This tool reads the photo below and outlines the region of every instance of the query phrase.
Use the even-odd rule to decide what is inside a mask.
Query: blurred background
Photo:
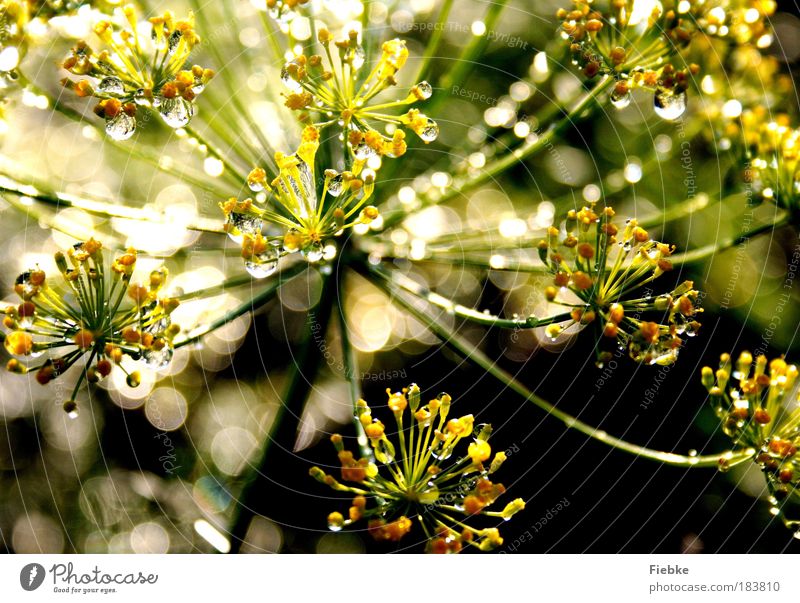
[[[129,389],[120,374],[79,395],[80,415],[71,421],[60,407],[78,372],[41,387],[32,377],[0,372],[0,547],[7,552],[224,552],[233,505],[272,425],[308,314],[320,299],[322,276],[313,268],[281,287],[276,299],[205,337],[200,345],[179,349],[167,370],[145,372],[140,386]],[[753,553],[799,552],[797,541],[769,511],[763,476],[748,463],[723,474],[713,470],[672,468],[635,458],[573,433],[472,366],[441,349],[435,337],[361,277],[350,272],[341,304],[347,310],[366,398],[375,409],[385,405],[385,392],[416,382],[428,398],[444,390],[453,396],[459,412],[493,424],[492,446],[510,457],[496,478],[528,506],[504,527],[502,552]],[[412,214],[386,238],[403,248],[450,233],[490,232],[490,243],[504,249],[521,233],[540,231],[568,209],[601,198],[620,215],[655,220],[650,234],[685,251],[733,236],[775,213],[772,207],[749,207],[737,196],[737,157],[717,124],[731,99],[796,115],[794,75],[800,51],[800,24],[795,7],[783,7],[773,19],[775,39],[764,52],[770,63],[736,62],[711,45],[701,56],[705,64],[690,93],[687,114],[678,122],[665,122],[652,111],[652,95],[641,93],[622,111],[609,106],[567,131],[563,140],[464,198]],[[791,283],[791,302],[778,302],[788,272],[797,270],[797,231],[788,226],[663,277],[663,289],[689,278],[704,292],[702,328],[672,367],[641,367],[621,355],[602,369],[595,367],[592,337],[571,337],[556,347],[539,331],[488,331],[441,314],[440,319],[471,340],[542,397],[587,422],[634,443],[666,451],[712,453],[729,448],[699,381],[699,369],[725,352],[749,349],[800,360],[798,287]],[[166,229],[125,219],[102,220],[71,208],[42,210],[34,203],[0,201],[0,297],[12,303],[15,276],[32,265],[52,266],[52,253],[98,231],[151,253],[136,266],[142,276],[163,262],[169,267],[171,291],[200,289],[243,271],[234,245],[182,228],[197,218],[219,219],[218,198],[183,179],[163,174],[106,142],[94,128],[54,113],[44,97],[28,88],[6,105],[1,154],[22,181],[31,174],[58,190],[108,199],[126,199],[170,216],[174,223]],[[511,1],[493,30],[483,24],[486,2],[458,1],[444,30],[444,45],[432,71],[442,70],[475,35],[488,37],[478,64],[465,79],[435,90],[436,108],[425,110],[440,123],[437,143],[413,149],[376,193],[388,202],[411,207],[418,192],[446,185],[456,172],[479,170],[498,147],[542,132],[549,124],[536,121],[543,109],[572,101],[583,87],[557,35],[556,1]],[[308,477],[308,466],[336,464],[330,433],[354,434],[336,323],[317,341],[323,352],[293,449],[280,451],[268,468],[243,552],[420,552],[420,534],[414,533],[396,546],[376,544],[362,530],[327,531],[325,516],[350,502]],[[232,70],[244,98],[276,145],[291,148],[298,131],[278,96],[278,75],[252,3],[234,3],[237,19],[201,36],[232,58],[230,65],[202,64]],[[450,262],[398,266],[461,303],[507,316],[542,311],[541,281],[537,277],[465,266],[455,254]],[[438,8],[433,0],[370,3],[369,34],[408,39],[412,65],[424,52]],[[21,66],[45,90],[58,91],[58,60],[88,30],[85,14],[60,21],[57,34],[44,32]],[[156,149],[163,161],[217,179],[220,167],[191,140],[151,121],[131,144]],[[180,306],[172,320],[188,327],[207,321],[254,294],[249,286]],[[659,213],[705,195],[727,199],[661,227]],[[361,3],[331,0],[314,9],[345,22],[361,20]],[[198,100],[198,114],[225,120],[225,105],[212,95]],[[732,91],[725,73],[735,68],[751,79]],[[68,102],[92,120],[91,108],[71,97]],[[168,8],[181,15],[189,8],[176,1]]]

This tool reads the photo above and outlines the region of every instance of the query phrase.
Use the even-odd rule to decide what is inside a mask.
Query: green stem
[[[790,214],[783,214],[777,215],[770,221],[737,236],[724,239],[722,241],[679,254],[670,258],[671,263],[676,266],[698,262],[714,256],[715,254],[740,245],[749,241],[749,239],[758,235],[775,230],[790,223]]]
[[[412,279],[395,270],[390,273],[378,266],[374,266],[373,271],[381,276],[385,281],[399,286],[408,292],[434,305],[444,309],[447,313],[484,326],[511,329],[531,329],[571,319],[570,313],[563,313],[543,318],[532,316],[525,318],[507,319],[466,307],[429,290]]]
[[[47,192],[40,190],[35,185],[23,184],[6,176],[0,183],[0,192],[23,196],[57,207],[69,207],[79,209],[90,214],[106,218],[119,218],[165,224],[170,224],[163,215],[137,208],[131,207],[125,202],[117,203],[87,199],[66,193],[53,191]],[[225,234],[224,230],[216,225],[217,221],[200,219],[196,222],[180,226],[188,230],[218,234]]]
[[[298,263],[283,271],[271,279],[265,289],[210,323],[204,326],[196,328],[187,334],[183,339],[179,339],[174,342],[174,347],[178,348],[195,343],[211,332],[221,327],[249,311],[257,309],[269,301],[277,292],[279,288],[307,267],[302,263]]]
[[[343,358],[343,372],[348,383],[353,411],[353,421],[357,436],[358,444],[362,458],[373,459],[373,455],[362,425],[358,417],[357,403],[361,398],[360,376],[355,349],[350,340],[349,329],[345,313],[344,304],[338,303],[336,309],[339,324]],[[343,271],[338,274],[336,282],[336,296],[339,301],[345,299]]]
[[[703,193],[691,199],[688,199],[672,206],[656,216],[643,220],[639,221],[639,225],[644,228],[649,228],[662,226],[667,223],[682,219],[704,209],[712,203],[710,195]]]
[[[226,279],[221,283],[212,286],[199,289],[182,294],[176,297],[179,301],[184,302],[211,297],[224,293],[233,288],[248,284],[252,284],[254,281],[253,277],[246,275],[231,277]],[[285,271],[275,276],[279,278],[281,274],[287,274]]]
[[[478,36],[474,36],[453,64],[454,66],[445,73],[441,80],[440,87],[445,90],[449,89],[455,84],[461,84],[465,82],[470,73],[475,67],[480,57],[482,57],[490,39],[489,33],[493,31],[507,3],[507,0],[495,0],[490,5],[483,19],[485,27],[485,34]],[[429,106],[431,110],[439,104],[445,95],[440,95],[432,100]]]
[[[236,554],[244,543],[250,523],[257,513],[256,506],[264,507],[265,503],[259,504],[259,498],[269,498],[269,483],[265,484],[265,478],[272,459],[271,451],[277,446],[285,450],[292,451],[304,404],[313,385],[313,377],[316,373],[321,357],[321,351],[315,340],[315,336],[325,336],[331,315],[335,289],[329,275],[323,281],[321,298],[315,310],[308,313],[307,323],[299,349],[291,366],[286,389],[262,448],[260,458],[250,468],[234,510],[231,525],[231,552]]]
[[[729,466],[745,461],[756,452],[752,449],[740,450],[700,456],[690,456],[655,450],[627,442],[585,423],[554,406],[531,391],[465,339],[443,327],[426,313],[404,298],[402,293],[381,278],[377,284],[390,296],[391,300],[424,324],[441,340],[444,345],[466,360],[471,362],[513,391],[545,412],[559,420],[568,428],[577,430],[587,436],[614,448],[634,455],[674,466],[693,467],[719,467],[720,458],[726,460]],[[368,278],[376,273],[372,267],[364,263],[356,266],[359,272]]]
[[[584,94],[567,114],[545,132],[532,141],[523,143],[515,149],[511,150],[475,175],[457,178],[448,190],[442,196],[435,199],[428,197],[422,199],[422,208],[428,205],[445,203],[492,180],[506,170],[534,154],[549,146],[582,116],[598,97],[602,93],[614,82],[613,78],[604,76],[593,88]],[[400,210],[384,216],[385,229],[394,225],[405,217],[405,210]]]
[[[246,181],[246,175],[225,159],[225,155],[213,144],[192,127],[187,125],[184,129],[190,137],[194,138],[208,149],[209,153],[221,161],[224,167],[226,176],[239,186],[242,186]]]
[[[418,82],[426,78],[432,61],[436,56],[442,42],[446,22],[453,6],[454,0],[444,0],[438,15],[436,24],[427,45],[416,75],[413,81]]]

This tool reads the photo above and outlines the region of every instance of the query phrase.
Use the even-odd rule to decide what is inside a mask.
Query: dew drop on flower
[[[124,96],[125,92],[123,82],[118,77],[112,76],[107,76],[100,81],[96,90],[102,94],[118,97]]]
[[[262,225],[262,221],[259,217],[233,212],[228,215],[227,222],[227,231],[230,238],[237,243],[241,243],[244,234],[255,235],[261,232]]]
[[[150,368],[158,370],[165,368],[169,365],[174,353],[173,347],[167,344],[159,350],[153,349],[147,349],[143,352],[142,357],[146,365]]]
[[[364,142],[361,142],[353,148],[354,157],[358,160],[365,160],[374,155],[375,151],[368,145]]]
[[[674,93],[664,90],[658,90],[654,96],[654,110],[661,118],[672,121],[677,119],[682,116],[686,109],[687,103],[687,97],[685,92]]]
[[[351,62],[353,69],[357,70],[361,68],[365,62],[366,56],[364,49],[361,45],[357,45],[353,50]]]
[[[172,55],[176,50],[182,38],[182,31],[179,29],[175,29],[169,37],[167,51],[168,55]]]
[[[32,294],[37,289],[36,285],[33,285],[31,281],[31,274],[32,270],[29,270],[17,276],[15,281],[15,285],[22,287],[22,291],[23,295],[27,296]]]
[[[138,89],[134,94],[134,101],[137,105],[144,106],[148,106],[148,107],[152,104],[145,94],[144,89]]]
[[[74,400],[67,400],[63,405],[63,409],[66,413],[69,418],[74,420],[79,416],[77,404]]]
[[[437,487],[432,484],[428,484],[427,489],[420,493],[419,492],[418,499],[419,503],[426,505],[430,505],[435,503],[439,498],[439,491]]]
[[[429,118],[425,126],[422,130],[419,135],[421,139],[425,142],[432,142],[436,140],[439,134],[439,126],[434,120]]]
[[[252,259],[245,262],[245,268],[248,273],[255,278],[265,278],[275,273],[277,269],[279,256],[276,249],[269,249],[263,253],[255,255]]]
[[[328,194],[334,197],[339,197],[343,190],[343,179],[340,173],[331,178],[328,184]]]
[[[176,129],[187,125],[192,117],[194,111],[192,103],[181,97],[163,98],[159,108],[159,112],[164,122],[169,126]]]
[[[113,118],[107,121],[105,129],[107,134],[114,140],[120,141],[129,139],[133,134],[136,128],[136,118],[122,111]]]
[[[319,262],[323,258],[324,252],[324,248],[322,243],[318,241],[313,241],[302,250],[302,254],[307,261],[313,263]]]
[[[289,70],[289,65],[296,64],[293,60],[291,63],[287,63],[282,69],[280,75],[281,80],[286,87],[292,92],[296,93],[301,91],[302,87],[300,83],[295,80],[292,76]]]
[[[613,90],[610,95],[610,101],[613,106],[617,109],[623,109],[630,105],[632,98],[631,92],[627,90],[623,93],[620,93],[615,90]]]
[[[418,92],[422,99],[422,100],[426,100],[432,97],[433,91],[432,87],[430,83],[426,81],[420,81],[416,86]]]

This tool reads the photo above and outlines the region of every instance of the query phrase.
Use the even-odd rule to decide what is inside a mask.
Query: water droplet
[[[302,90],[301,84],[295,80],[293,76],[291,75],[290,66],[295,66],[299,67],[299,64],[294,60],[285,65],[281,70],[280,77],[284,85],[292,92],[296,93]]]
[[[324,248],[322,243],[318,241],[313,241],[308,245],[302,249],[302,254],[308,262],[315,263],[320,261],[323,257],[324,252]]]
[[[686,93],[682,91],[675,93],[665,90],[658,90],[654,96],[654,110],[661,118],[672,121],[677,119],[682,116],[686,109],[687,103],[687,98]]]
[[[693,457],[697,457],[698,455],[698,451],[694,449],[690,449],[688,453],[688,456]]]
[[[613,90],[610,95],[610,101],[613,106],[617,109],[622,109],[630,105],[632,98],[631,92],[627,90],[623,93],[618,92],[617,90]]]
[[[158,350],[151,348],[147,349],[143,352],[142,357],[145,363],[149,368],[159,370],[167,367],[172,359],[174,352],[173,347],[166,343],[162,348]]]
[[[365,62],[366,56],[364,49],[361,45],[356,45],[353,49],[349,58],[351,62],[353,69],[357,70],[361,68]]]
[[[133,99],[136,104],[142,106],[150,106],[151,104],[150,100],[146,97],[144,89],[140,89],[135,90]]]
[[[164,122],[169,126],[176,129],[186,126],[192,118],[194,110],[192,103],[181,97],[163,98],[159,108],[159,112]]]
[[[375,155],[375,151],[368,145],[364,142],[361,142],[353,148],[353,153],[356,160],[365,160],[374,155]]]
[[[97,87],[99,93],[115,97],[120,97],[125,95],[124,83],[118,77],[112,76],[107,76],[100,81]]]
[[[439,127],[437,123],[432,119],[428,118],[428,120],[425,126],[422,130],[419,135],[422,140],[427,143],[432,142],[436,140],[439,134]]]
[[[205,88],[205,84],[203,82],[201,78],[195,77],[192,87],[192,91],[196,94],[199,94],[203,92]]]
[[[182,38],[182,31],[179,29],[175,29],[170,35],[168,41],[167,53],[170,55],[174,54]]]
[[[75,419],[79,416],[77,403],[73,400],[67,400],[63,405],[63,409],[67,415],[71,419]]]
[[[115,117],[107,121],[105,129],[107,134],[114,140],[120,141],[129,139],[133,134],[136,128],[136,121],[135,117],[129,115],[121,110]]]
[[[334,197],[338,197],[342,193],[343,189],[343,179],[341,174],[337,174],[331,178],[328,183],[328,194]]]
[[[417,84],[416,88],[418,93],[422,100],[426,100],[430,98],[433,93],[433,89],[430,83],[426,81],[422,81]]]
[[[245,261],[245,268],[248,273],[255,278],[265,278],[275,273],[278,267],[278,263],[279,255],[278,250],[274,248],[270,248],[263,253],[255,255],[252,259]]]
[[[255,235],[261,233],[262,224],[262,220],[258,217],[240,213],[233,212],[228,215],[227,222],[227,232],[229,237],[236,243],[241,243],[244,234]]]
[[[428,489],[418,494],[418,500],[421,504],[430,505],[435,503],[439,498],[439,491],[437,487],[431,483],[428,484]]]

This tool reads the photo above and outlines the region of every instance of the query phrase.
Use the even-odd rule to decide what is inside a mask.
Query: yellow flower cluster
[[[654,108],[657,114],[668,121],[677,119],[686,111],[686,92],[691,77],[699,72],[697,64],[689,63],[679,54],[696,39],[710,37],[722,38],[738,45],[754,43],[762,49],[772,40],[766,21],[775,10],[774,2],[761,0],[683,0],[667,5],[659,0],[622,0],[612,1],[574,0],[572,9],[559,9],[557,16],[561,21],[562,37],[569,42],[573,60],[589,78],[601,74],[613,77],[616,81],[611,94],[611,103],[620,109],[631,103],[631,89],[643,88],[654,91]]]
[[[603,348],[603,342],[615,342],[621,349],[626,349],[632,359],[648,364],[670,364],[675,361],[682,342],[681,335],[693,336],[700,327],[694,316],[700,311],[696,306],[698,294],[690,281],[686,281],[670,292],[655,296],[650,294],[635,296],[653,281],[672,269],[669,258],[675,247],[651,239],[648,232],[630,218],[621,229],[611,221],[615,214],[610,206],[596,212],[593,207],[584,207],[579,211],[570,210],[563,232],[552,226],[547,237],[539,242],[539,257],[553,275],[553,283],[545,289],[546,300],[571,308],[572,321],[567,325],[576,324],[594,328],[600,341],[597,354],[599,367],[612,357],[612,352]],[[565,328],[564,324],[555,323],[547,326],[547,334],[555,340]]]
[[[487,510],[505,491],[504,487],[491,481],[488,477],[499,469],[507,456],[501,451],[493,455],[488,439],[492,428],[488,425],[475,427],[472,415],[448,419],[452,401],[450,395],[442,394],[422,406],[420,391],[415,384],[400,392],[387,391],[389,408],[393,414],[396,426],[396,443],[391,440],[383,422],[373,416],[372,411],[365,401],[359,401],[357,411],[359,422],[370,445],[371,455],[356,459],[354,453],[346,448],[340,434],[331,437],[341,464],[341,482],[315,466],[309,471],[312,477],[338,491],[355,494],[347,516],[335,511],[328,516],[328,525],[334,532],[362,519],[367,519],[369,533],[378,541],[396,542],[404,538],[417,523],[426,535],[428,553],[459,553],[465,545],[485,551],[501,546],[503,541],[496,527],[476,528],[467,524],[463,518],[482,516],[507,520],[526,506],[521,499],[512,500],[501,512]],[[471,440],[464,456],[454,457],[455,448],[465,439]]]
[[[774,515],[781,515],[786,525],[796,530],[800,529],[800,518],[795,519],[787,516],[789,507],[800,502],[800,462],[796,456],[800,443],[800,406],[795,388],[798,375],[798,366],[786,362],[782,357],[769,361],[763,354],[755,358],[745,350],[734,363],[729,354],[722,354],[717,370],[705,366],[702,370],[702,381],[709,393],[710,400],[726,434],[733,440],[736,448],[756,450],[754,459],[761,468],[767,480]],[[796,531],[794,535],[800,539],[800,531]],[[726,468],[723,460],[721,468]]]
[[[355,160],[365,160],[373,156],[400,157],[407,149],[403,127],[413,130],[426,144],[438,138],[439,128],[436,122],[414,108],[398,116],[385,112],[400,107],[405,107],[430,98],[433,92],[431,85],[424,81],[414,85],[402,100],[378,102],[375,97],[397,85],[396,75],[409,57],[405,41],[395,39],[383,43],[380,59],[364,78],[362,72],[365,61],[365,53],[358,41],[359,32],[351,31],[345,40],[333,42],[333,34],[322,28],[317,36],[325,55],[298,55],[284,66],[281,77],[290,92],[286,97],[286,106],[303,113],[317,113],[321,119],[315,125],[321,128],[334,124],[343,126],[347,148]],[[380,133],[373,125],[374,121],[386,124],[389,134]]]
[[[109,375],[114,365],[120,366],[124,355],[143,360],[146,366],[157,369],[166,367],[173,356],[172,339],[180,329],[168,318],[179,302],[173,298],[160,298],[159,293],[166,281],[167,273],[164,268],[151,272],[147,286],[130,283],[137,257],[135,250],[131,249],[115,258],[108,269],[104,263],[101,243],[91,239],[69,249],[66,254],[59,252],[55,254],[55,263],[61,275],[62,285],[51,287],[45,272],[37,267],[22,274],[16,279],[15,290],[21,300],[19,305],[6,307],[3,324],[9,331],[3,335],[5,348],[8,353],[19,358],[34,358],[47,354],[46,361],[34,366],[27,366],[15,358],[8,361],[8,371],[23,373],[35,370],[37,382],[44,385],[63,374],[83,357],[88,356],[72,397],[63,406],[72,416],[78,411],[73,398],[84,378],[91,382],[96,382]],[[141,380],[138,371],[127,373],[127,382],[133,388]]]
[[[791,127],[787,115],[769,116],[767,110],[763,110],[750,112],[742,116],[741,125],[746,144],[749,161],[744,172],[744,180],[754,201],[764,201],[771,202],[784,209],[794,212],[800,207],[800,136],[800,130]]]
[[[246,269],[255,277],[263,278],[275,272],[280,256],[299,251],[310,262],[314,263],[324,259],[326,240],[337,236],[357,224],[369,224],[380,216],[377,208],[367,204],[373,193],[375,174],[372,170],[364,169],[364,161],[354,161],[351,170],[340,173],[333,170],[325,170],[321,194],[317,193],[315,173],[315,158],[319,143],[319,132],[314,126],[308,126],[303,130],[302,141],[295,153],[291,155],[277,153],[275,158],[279,171],[278,176],[268,183],[265,169],[255,168],[248,176],[248,186],[256,193],[266,192],[274,207],[263,206],[252,199],[241,201],[233,197],[220,205],[226,218],[226,231],[234,241],[241,244]],[[267,230],[278,228],[281,232],[263,235],[261,230],[267,222]]]
[[[215,73],[196,65],[186,70],[186,64],[192,50],[201,40],[195,32],[192,13],[187,19],[176,20],[170,12],[149,19],[150,36],[141,35],[136,12],[132,5],[127,5],[122,9],[125,26],[119,26],[108,20],[99,21],[94,28],[94,32],[104,45],[104,49],[97,54],[85,41],[79,41],[63,64],[64,69],[75,75],[87,77],[76,80],[65,78],[62,83],[81,97],[94,97],[100,100],[94,111],[106,120],[106,132],[114,139],[125,140],[135,132],[137,105],[156,109],[166,124],[173,128],[185,127],[194,114],[194,100]]]

